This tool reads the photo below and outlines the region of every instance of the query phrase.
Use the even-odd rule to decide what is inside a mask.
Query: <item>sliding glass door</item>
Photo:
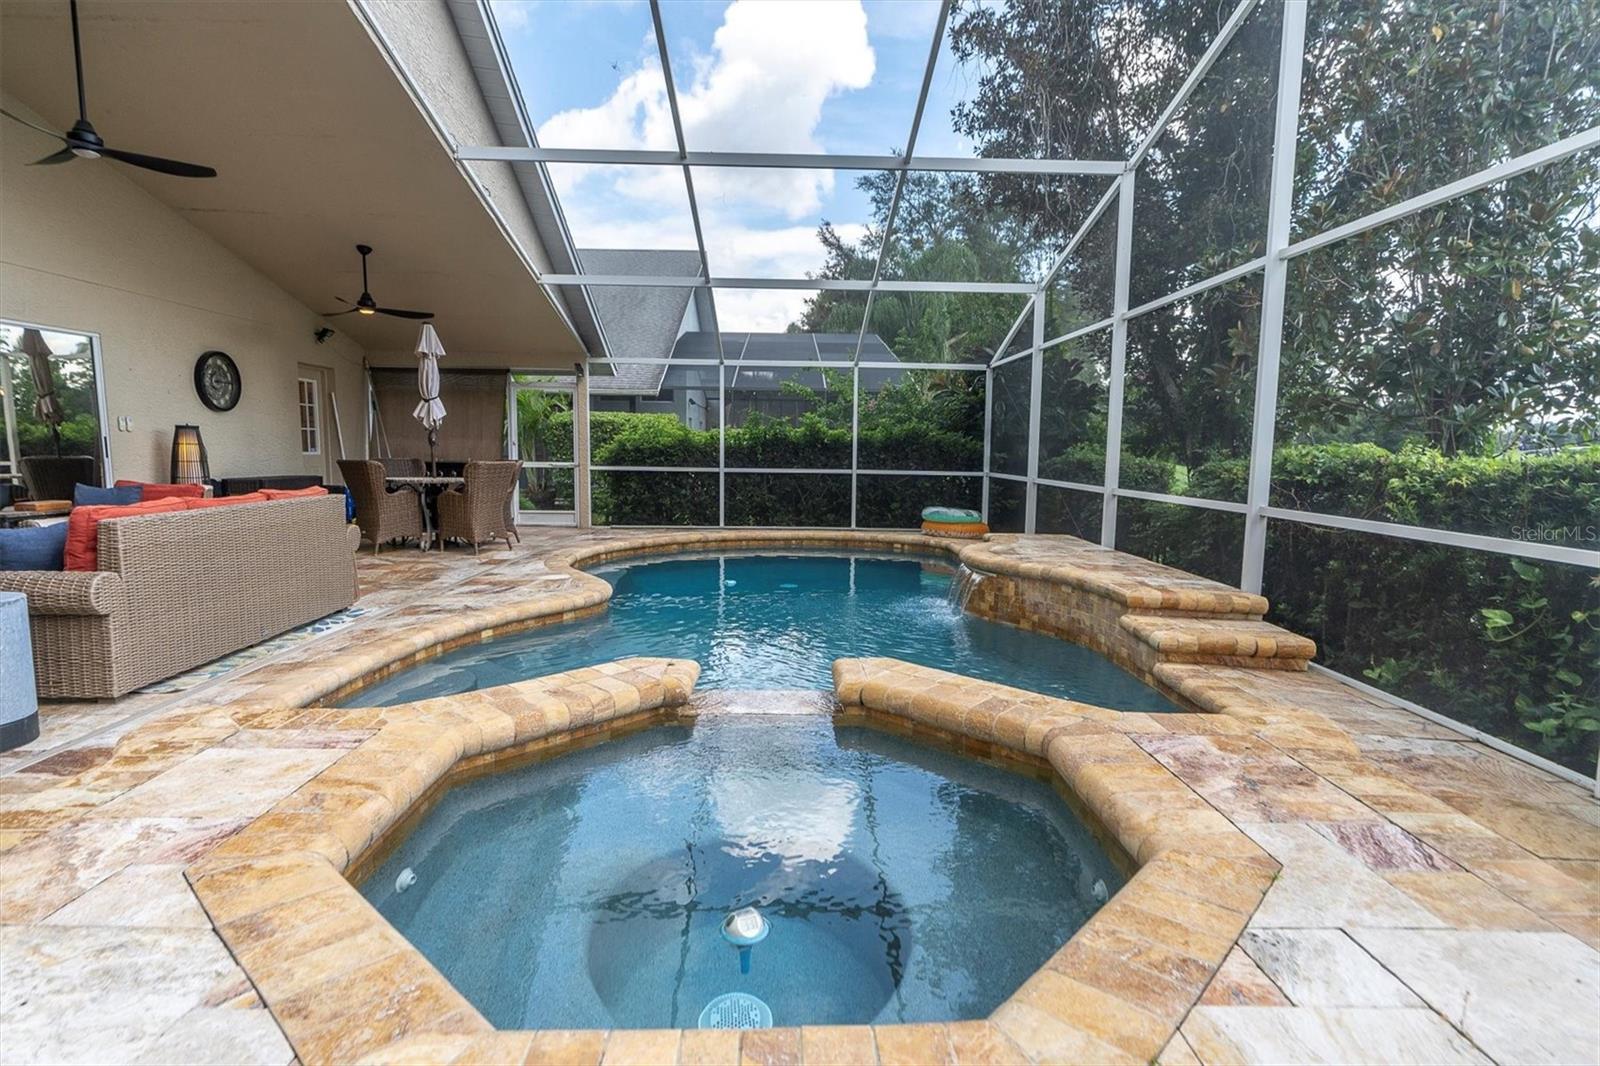
[[[16,321],[0,320],[0,414],[5,426],[0,442],[0,483],[20,486],[28,475],[59,457],[64,462],[53,465],[65,468],[67,460],[78,459],[78,471],[98,483],[110,483],[111,476],[98,337],[93,334]]]
[[[577,465],[575,459],[575,378],[568,376],[514,374],[509,385],[509,448],[511,457],[521,460],[522,470],[518,494],[518,521],[526,524],[575,525],[577,521]]]

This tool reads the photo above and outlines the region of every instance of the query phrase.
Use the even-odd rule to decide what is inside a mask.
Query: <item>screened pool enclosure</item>
[[[626,289],[688,291],[686,320],[670,352],[639,358],[608,328],[608,356],[589,365],[588,502],[596,524],[909,527],[928,503],[980,507],[995,530],[1071,534],[1268,595],[1276,622],[1317,639],[1326,668],[1585,777],[1594,776],[1600,722],[1600,231],[1600,6],[1591,0],[1336,0],[1167,3],[1001,0],[926,6],[929,39],[920,84],[907,83],[897,149],[880,154],[759,151],[736,138],[697,144],[674,69],[674,6],[653,4],[641,26],[655,53],[671,125],[620,147],[567,131],[532,148],[460,147],[460,159],[507,159],[544,170],[559,190],[598,170],[675,190],[694,267],[688,274],[581,272],[542,276],[570,300]],[[736,275],[719,266],[719,188],[818,170],[865,191],[871,214],[856,228],[822,225],[823,267],[800,276]],[[783,328],[749,320],[738,310],[773,290],[804,295],[803,311]],[[932,127],[959,134],[968,154],[918,154]]]

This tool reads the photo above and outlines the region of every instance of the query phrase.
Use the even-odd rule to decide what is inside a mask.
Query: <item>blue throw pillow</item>
[[[0,570],[8,571],[29,570],[62,570],[68,523],[61,521],[43,526],[25,526],[12,529],[0,529]]]
[[[74,487],[73,502],[75,506],[90,505],[124,505],[137,503],[141,501],[142,487],[138,484],[114,487],[101,487],[78,483]]]

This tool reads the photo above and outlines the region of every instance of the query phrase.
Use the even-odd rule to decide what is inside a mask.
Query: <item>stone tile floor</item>
[[[1594,1062],[1600,1052],[1600,939],[1592,928],[1600,902],[1589,852],[1596,842],[1595,800],[1580,789],[1459,739],[1411,715],[1400,716],[1320,675],[1184,665],[1191,679],[1230,682],[1236,693],[1218,701],[1226,715],[1112,715],[1103,722],[1167,769],[1278,864],[1280,870],[1158,1062]],[[939,672],[871,659],[881,665],[878,685],[857,683],[863,703],[987,739],[972,707],[994,706],[996,686],[965,680],[954,690]],[[1138,792],[1149,775],[1124,774],[1111,789],[1069,773],[1087,734],[1047,742],[1052,764],[1068,760],[1063,776],[1141,862],[1163,825],[1146,820]],[[1132,947],[1120,951],[1116,967],[1176,979],[1166,938],[1159,969]],[[1505,833],[1463,812],[1454,803],[1501,812]],[[1153,849],[1192,848],[1195,831]],[[1052,701],[1032,696],[1025,702],[1047,708]]]
[[[1600,1026],[1600,806],[1588,792],[1314,674],[1163,662],[1156,675],[1196,704],[1245,724],[1196,715],[1196,732],[1131,732],[1138,745],[1283,867],[1160,1061],[1596,1061]],[[374,734],[372,716],[290,711],[364,671],[469,629],[526,618],[530,602],[570,612],[598,603],[592,580],[567,572],[563,562],[581,548],[638,539],[638,531],[545,531],[510,551],[362,555],[360,617],[244,658],[238,669],[101,704],[50,704],[39,741],[0,760],[0,1061],[290,1062],[295,1052],[199,906],[181,872]],[[1007,549],[1030,565],[1067,571],[1095,560],[1078,541],[1046,537],[1016,540]],[[611,1045],[549,1035],[531,1046],[619,1062],[662,1041],[613,1035]],[[1217,586],[1154,578],[1118,576],[1130,603],[1213,594]],[[752,1058],[798,1054],[777,1031],[738,1050]],[[956,1057],[976,1030],[948,1026],[939,1047],[914,1052]],[[857,1047],[847,1060],[897,1058],[901,1049]],[[857,1032],[816,1030],[817,1047],[859,1039]],[[1127,945],[1119,964],[1135,968],[1144,957]],[[673,1045],[686,1062],[704,1040]]]

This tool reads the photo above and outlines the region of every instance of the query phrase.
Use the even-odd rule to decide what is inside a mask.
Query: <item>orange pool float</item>
[[[940,507],[928,507],[922,513],[921,529],[924,534],[962,539],[982,539],[990,531],[978,512],[963,509]]]

